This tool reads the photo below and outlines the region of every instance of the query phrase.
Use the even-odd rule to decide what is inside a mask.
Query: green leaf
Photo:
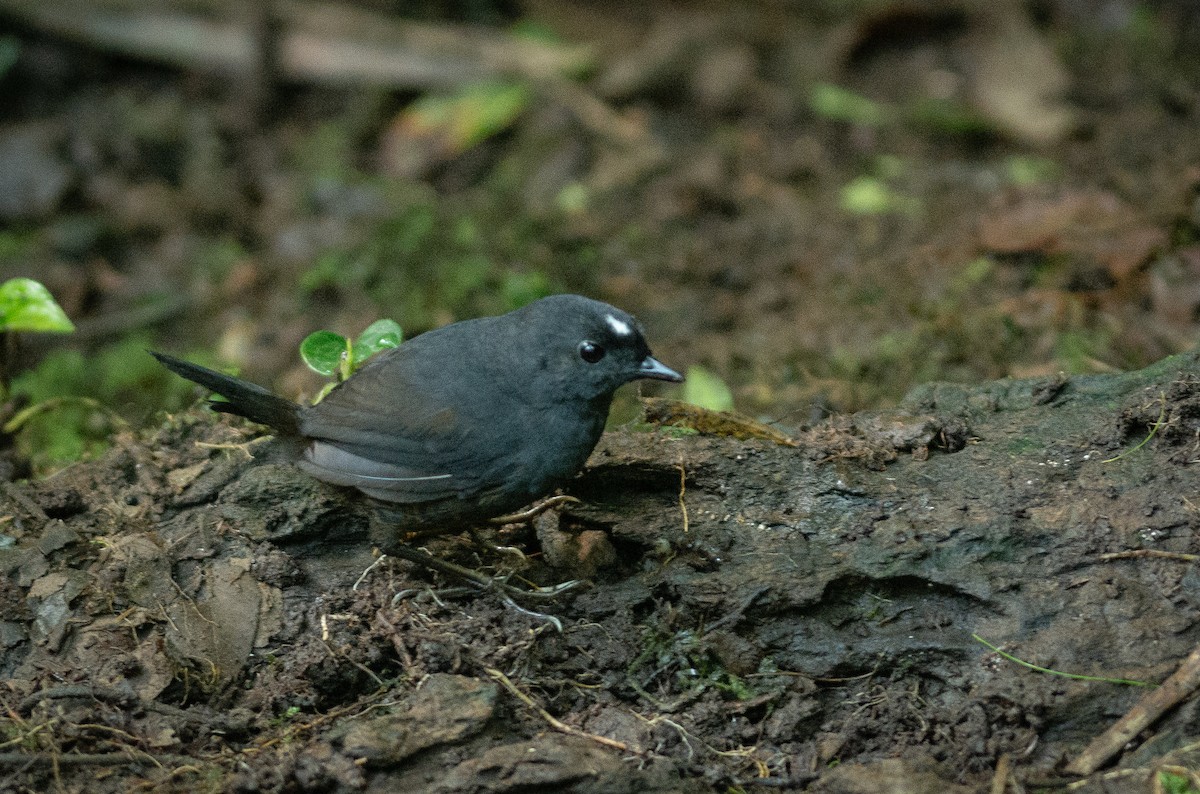
[[[558,209],[564,213],[570,215],[578,216],[587,210],[590,202],[589,188],[583,182],[573,181],[564,186],[555,198],[555,203]]]
[[[1155,787],[1167,794],[1193,794],[1197,789],[1192,785],[1191,781],[1187,776],[1168,770],[1160,770],[1158,773],[1158,780],[1159,786]]]
[[[403,333],[401,327],[395,322],[389,319],[380,319],[371,324],[362,332],[354,343],[352,364],[355,368],[368,358],[382,351],[399,346],[403,339]]]
[[[344,337],[328,330],[320,330],[311,334],[302,341],[300,348],[301,356],[308,367],[316,372],[327,377],[332,377],[341,369],[343,362],[350,354],[350,341]]]
[[[399,115],[398,124],[409,138],[436,142],[444,156],[451,157],[469,150],[484,140],[508,128],[525,111],[534,96],[532,90],[526,84],[495,81],[465,86],[449,96],[429,95],[416,100]]]
[[[733,409],[733,398],[730,389],[718,376],[698,365],[693,365],[688,368],[683,389],[683,398],[685,402],[710,410],[719,411],[728,411]]]
[[[38,282],[27,278],[16,278],[0,284],[0,331],[30,331],[66,333],[74,331],[74,326],[46,288]]]
[[[843,187],[840,193],[840,205],[843,210],[856,215],[876,215],[892,213],[916,214],[920,209],[920,204],[917,199],[899,193],[886,184],[883,180],[868,176],[859,176]]]
[[[868,127],[879,127],[887,121],[890,113],[889,108],[862,95],[829,83],[819,83],[813,87],[810,97],[810,107],[817,115],[830,120],[847,122]]]
[[[1012,184],[1022,187],[1046,183],[1059,177],[1061,169],[1058,163],[1051,159],[1028,155],[1013,155],[1006,160],[1003,167],[1005,179]]]

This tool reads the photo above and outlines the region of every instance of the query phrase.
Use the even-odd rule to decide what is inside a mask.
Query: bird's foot
[[[471,528],[468,533],[472,541],[478,548],[488,552],[498,554],[512,559],[516,567],[523,567],[529,559],[522,550],[514,546],[503,546],[491,543],[484,539],[475,528]]]
[[[506,605],[520,612],[545,621],[561,632],[561,623],[556,617],[520,606],[515,599],[550,600],[582,584],[583,580],[573,580],[550,586],[538,586],[530,584],[528,588],[519,587],[509,583],[509,576],[497,577],[438,558],[419,548],[407,545],[396,545],[387,553],[418,565],[464,580],[480,589],[496,593]],[[395,605],[417,591],[406,590],[398,593],[392,598]]]

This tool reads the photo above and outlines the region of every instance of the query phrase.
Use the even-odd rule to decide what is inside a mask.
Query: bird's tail
[[[210,401],[209,405],[213,410],[234,414],[271,427],[283,435],[298,435],[300,406],[261,387],[243,380],[176,358],[158,352],[148,351],[162,364],[173,372],[226,398],[228,402]]]

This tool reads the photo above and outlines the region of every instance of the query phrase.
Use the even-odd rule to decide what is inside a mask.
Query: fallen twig
[[[501,76],[516,76],[541,79],[578,71],[591,58],[587,46],[553,44],[482,28],[418,23],[343,5],[279,1],[276,5],[280,28],[277,41],[279,74],[284,80],[342,86],[367,85],[414,89],[455,87]],[[251,13],[238,13],[238,3],[214,5],[212,13],[206,15],[125,0],[59,0],[0,0],[0,12],[42,32],[78,41],[101,50],[180,68],[248,73],[262,66]]]
[[[563,723],[533,701],[531,697],[523,692],[500,670],[493,668],[484,668],[485,672],[492,677],[523,703],[531,709],[556,730],[571,735],[589,739],[602,745],[624,752],[642,755],[642,751],[623,742],[599,735],[590,733]]]
[[[1108,561],[1148,557],[1172,559],[1184,562],[1192,562],[1200,560],[1200,555],[1154,549],[1137,549],[1103,554],[1098,558],[1102,561]]]
[[[1065,768],[1069,774],[1089,775],[1117,753],[1141,731],[1155,721],[1171,708],[1200,688],[1200,647],[1196,647],[1179,668],[1159,687],[1143,696],[1135,706],[1105,732],[1094,739],[1082,753]]]
[[[1008,753],[1002,753],[998,759],[994,773],[990,789],[990,794],[1004,794],[1007,788],[1008,780],[1011,774],[1011,758]]]

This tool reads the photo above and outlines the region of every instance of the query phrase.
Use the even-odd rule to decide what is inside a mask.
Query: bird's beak
[[[647,356],[641,363],[638,377],[663,380],[677,383],[684,381],[684,377],[651,356]]]

